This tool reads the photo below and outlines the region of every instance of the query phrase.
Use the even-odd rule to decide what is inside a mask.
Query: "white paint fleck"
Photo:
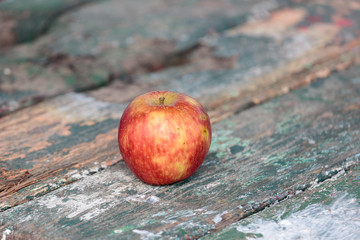
[[[54,208],[60,205],[61,203],[60,198],[57,198],[59,197],[52,195],[50,195],[45,198],[47,199],[39,198],[38,201],[39,203],[45,206],[50,209],[53,208]]]
[[[170,225],[169,224],[171,225],[172,224],[178,223],[178,221],[174,220],[161,220],[160,222],[164,224]]]
[[[115,184],[110,185],[105,195],[103,190],[94,191],[90,194],[80,194],[85,189],[95,188],[104,184],[113,179],[112,173],[103,171],[96,174],[92,175],[71,185],[67,186],[70,190],[75,191],[74,194],[70,194],[65,198],[61,196],[57,196],[55,191],[54,194],[49,194],[37,199],[38,205],[46,208],[53,209],[67,218],[79,217],[80,220],[89,220],[97,216],[118,204],[119,197],[119,193],[125,190],[126,185],[114,183]],[[124,175],[122,179],[127,179]]]
[[[71,178],[78,180],[83,178],[83,175],[79,174],[81,173],[78,173],[71,175]]]
[[[277,220],[264,220],[260,219],[248,225],[241,225],[236,228],[239,232],[257,234],[261,234],[263,239],[345,239],[360,239],[360,206],[356,199],[352,198],[346,198],[346,194],[339,198],[330,206],[326,206],[319,204],[314,204],[309,206],[303,210],[292,214],[284,219],[281,219],[281,212]]]
[[[148,200],[146,201],[150,203],[155,203],[161,200],[160,199],[160,198],[156,196],[150,196]]]
[[[193,211],[198,212],[202,212],[207,210],[204,208],[198,208],[200,209],[196,209]]]
[[[144,195],[140,195],[136,194],[136,195],[129,196],[125,198],[125,200],[131,202],[131,201],[136,202],[145,202],[146,200],[145,201],[146,196]]]
[[[38,221],[38,219],[43,217],[43,212],[51,212],[57,218],[65,218],[69,219],[74,218],[84,221],[93,219],[116,206],[121,206],[124,202],[124,195],[126,191],[130,189],[134,191],[143,193],[142,197],[134,198],[145,201],[141,204],[158,204],[160,200],[154,193],[159,187],[150,186],[135,180],[135,176],[128,172],[115,168],[111,171],[100,171],[96,174],[88,176],[70,185],[65,186],[60,189],[49,193],[23,205],[12,209],[22,208],[29,205],[33,207],[32,211],[28,213],[24,213],[21,218],[21,222],[29,223]],[[80,173],[77,170],[70,173],[73,176]],[[9,214],[12,210],[11,208],[8,212]],[[64,190],[66,193],[64,196]]]
[[[215,214],[217,212],[215,211],[209,210],[211,211],[207,211],[204,213],[203,214],[207,215],[211,214]]]
[[[67,218],[73,218],[79,216],[81,220],[89,220],[103,212],[107,209],[116,204],[114,202],[115,199],[110,196],[103,196],[101,192],[96,192],[90,195],[84,194],[75,194],[69,195],[67,199],[60,198],[54,195],[39,199],[39,204],[51,209],[52,208],[58,208],[58,212],[65,212]],[[108,205],[107,208],[102,208],[101,206],[106,203]]]
[[[19,223],[25,222],[33,220],[33,219],[32,215],[27,215],[29,216],[24,217],[20,219],[19,218]]]
[[[295,195],[297,195],[303,192],[302,190],[296,190]]]
[[[229,212],[227,211],[225,211],[221,213],[216,215],[213,219],[213,222],[216,224],[222,221],[222,215],[226,214],[227,213]]]
[[[56,183],[49,183],[49,187],[53,189],[56,189],[60,187],[60,185]]]
[[[304,137],[304,141],[305,139],[308,143],[312,145],[316,143],[317,142],[313,139],[308,137]]]
[[[137,194],[135,195],[129,196],[125,198],[126,201],[141,202],[145,202],[153,204],[161,200],[160,199],[160,198],[156,196],[152,196],[148,197],[145,195],[141,195]]]
[[[12,233],[13,232],[12,229],[8,228],[4,230],[2,236],[1,240],[6,240],[6,237]]]
[[[3,72],[5,76],[6,75],[10,75],[12,72],[10,68],[5,68]]]
[[[272,0],[268,0],[260,3],[255,4],[250,11],[250,16],[249,14],[248,21],[250,22],[259,21],[257,20],[262,20],[269,17],[270,15],[270,11],[274,10],[277,6],[278,8],[278,4],[276,1]]]
[[[206,189],[208,190],[214,188],[220,184],[222,183],[220,181],[216,181],[211,183],[210,183],[206,185]]]
[[[142,230],[134,229],[133,232],[138,234],[141,235],[141,239],[144,240],[148,240],[148,239],[161,237],[161,232],[162,234],[161,230],[160,232],[155,234],[151,232],[144,230]]]
[[[162,216],[166,215],[166,212],[165,211],[161,211],[157,213],[152,215],[152,217],[155,217]]]
[[[99,168],[97,167],[92,167],[94,168],[90,168],[89,171],[89,172],[93,174],[93,173],[97,173],[99,170]]]
[[[208,215],[217,213],[216,211],[208,210],[205,208],[198,208],[200,209],[195,209],[194,212],[204,215]]]

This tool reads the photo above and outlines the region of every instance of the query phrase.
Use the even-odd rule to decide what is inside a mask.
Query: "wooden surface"
[[[236,223],[228,226],[222,230],[212,235],[207,236],[203,239],[245,239],[257,236],[267,239],[274,239],[285,238],[294,239],[302,237],[305,239],[357,239],[359,235],[354,233],[358,233],[358,225],[360,210],[359,211],[360,194],[359,190],[360,178],[360,169],[358,165],[354,168],[346,171],[340,171],[338,176],[321,183],[315,183],[304,193],[298,192],[297,195],[283,202],[265,210],[258,214],[251,216]]]
[[[255,236],[270,238],[279,227],[289,229],[280,232],[285,238],[310,236],[326,237],[332,231],[334,238],[360,239],[358,214],[360,210],[359,184],[360,142],[360,35],[360,1],[210,1],[127,1],[58,1],[52,6],[30,0],[27,8],[18,5],[18,1],[0,1],[0,26],[13,22],[28,21],[26,29],[19,29],[19,23],[9,28],[13,41],[1,39],[2,46],[0,62],[0,212],[0,232],[5,239],[155,239],[181,238],[244,239]],[[190,179],[168,186],[156,187],[144,184],[133,176],[121,159],[117,144],[117,128],[122,112],[131,99],[139,94],[156,89],[167,89],[185,93],[198,99],[208,111],[213,125],[213,141],[209,154],[200,168]],[[314,222],[321,211],[335,210],[339,219],[324,218],[323,233],[298,220],[305,217]],[[330,230],[338,220],[347,227],[347,235],[341,235],[342,231]],[[25,40],[15,33],[25,33],[30,38]],[[40,29],[37,21],[47,23]],[[52,22],[45,21],[50,15]]]

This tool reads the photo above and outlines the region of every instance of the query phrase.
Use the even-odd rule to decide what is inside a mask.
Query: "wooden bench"
[[[243,239],[262,237],[268,239],[291,239],[301,237],[305,239],[360,239],[360,52],[360,2],[343,0],[277,0],[263,1],[204,0],[164,1],[160,0],[54,1],[37,0],[19,1],[2,0],[0,4],[0,233],[1,239]],[[185,93],[197,99],[207,110],[212,120],[213,140],[209,153],[199,170],[187,180],[167,186],[152,186],[139,181],[128,169],[120,156],[117,140],[118,123],[124,109],[133,98],[148,91],[165,89]]]

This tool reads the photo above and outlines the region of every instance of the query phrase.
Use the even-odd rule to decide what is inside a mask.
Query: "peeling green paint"
[[[106,74],[95,74],[91,75],[92,82],[97,86],[101,86],[105,85],[106,81],[107,81],[106,76],[108,74],[104,73]]]
[[[72,87],[76,84],[77,78],[73,75],[67,75],[69,76],[64,76],[64,80],[67,86]]]
[[[301,123],[299,122],[300,118],[298,115],[291,115],[293,116],[286,117],[285,120],[281,121],[277,126],[277,132],[280,132],[278,133],[283,134],[291,132],[291,131],[296,129],[297,127],[301,126]]]
[[[219,158],[226,156],[230,152],[232,147],[234,152],[234,147],[238,149],[241,149],[241,151],[237,151],[237,152],[233,154],[242,154],[242,153],[247,156],[251,154],[251,150],[247,149],[248,145],[250,144],[250,140],[243,140],[239,138],[231,136],[232,134],[231,126],[227,130],[223,129],[214,132],[213,135],[211,146],[209,152],[214,152],[216,153],[216,157]],[[246,150],[247,151],[243,151],[245,148]]]

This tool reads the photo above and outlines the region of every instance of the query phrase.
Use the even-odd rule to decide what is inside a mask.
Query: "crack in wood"
[[[194,236],[190,239],[196,239],[219,231],[230,225],[239,221],[262,211],[286,200],[304,193],[308,190],[313,188],[326,181],[330,179],[340,177],[343,173],[347,172],[356,167],[360,165],[360,153],[358,153],[344,160],[341,167],[336,167],[324,173],[320,172],[314,180],[300,186],[295,189],[289,189],[289,190],[277,195],[274,197],[260,203],[255,206],[251,205],[246,206],[239,210],[231,212],[230,211],[226,214],[225,218],[222,218],[220,222],[216,224],[214,229],[204,235],[200,236]]]

